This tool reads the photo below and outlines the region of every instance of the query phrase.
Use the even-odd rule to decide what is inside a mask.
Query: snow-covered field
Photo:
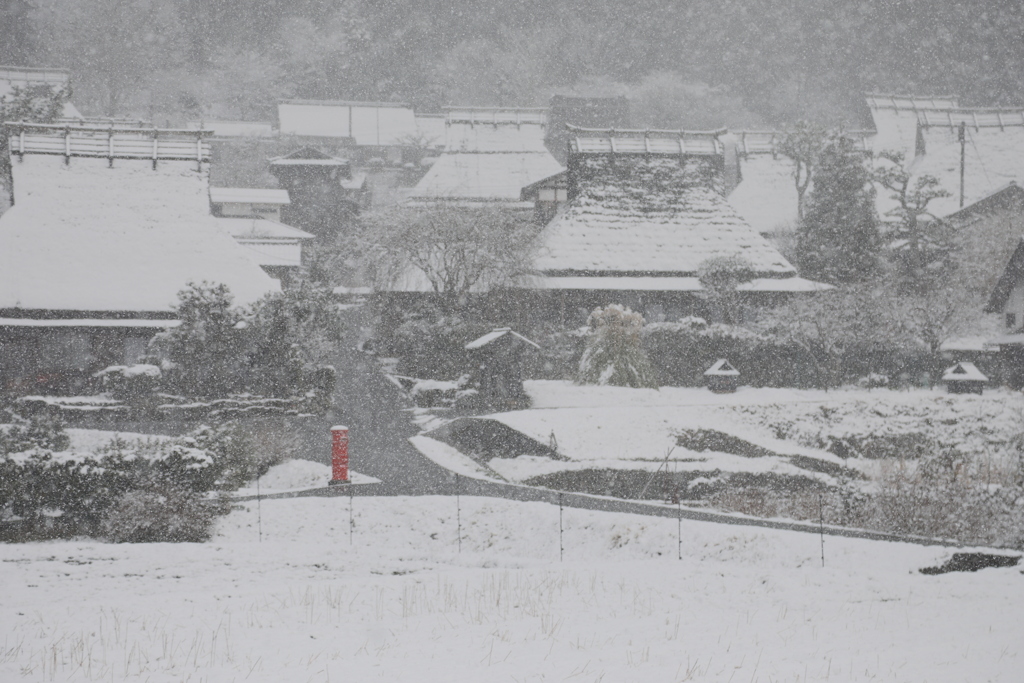
[[[466,497],[461,500],[462,551],[458,550],[456,501],[452,498],[355,498],[351,544],[348,497],[268,500],[246,503],[222,520],[217,538],[206,544],[115,545],[85,541],[0,545],[0,579],[5,587],[0,609],[0,681],[278,682],[283,681],[840,681],[1020,681],[1024,643],[1024,579],[1019,568],[925,576],[916,570],[945,561],[949,549],[826,537],[824,569],[819,538],[812,534],[756,529],[568,509],[562,518],[564,561],[559,561],[559,510],[546,504]]]
[[[983,396],[946,394],[943,389],[902,391],[851,389],[829,391],[741,387],[735,394],[714,394],[703,388],[634,389],[605,386],[582,386],[560,381],[532,381],[524,384],[534,404],[531,409],[487,416],[545,445],[556,444],[560,460],[532,454],[488,459],[486,463],[492,474],[517,483],[559,473],[589,470],[627,470],[654,471],[666,466],[671,471],[701,476],[693,482],[720,477],[721,473],[797,478],[834,485],[834,474],[846,469],[871,475],[878,463],[866,457],[838,457],[861,455],[835,447],[835,443],[876,445],[884,440],[919,436],[930,444],[953,445],[973,457],[988,457],[1024,431],[1024,399],[1019,392],[993,390]],[[710,448],[686,448],[679,434],[715,430],[763,450],[758,455]],[[445,449],[432,446],[420,437],[416,446],[440,462]],[[454,468],[457,457],[449,452],[441,464]],[[441,423],[420,419],[428,429]],[[471,465],[465,462],[460,466],[464,474]]]

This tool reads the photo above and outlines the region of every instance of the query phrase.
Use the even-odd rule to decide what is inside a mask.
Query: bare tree
[[[801,120],[791,129],[786,132],[779,146],[779,152],[794,161],[794,182],[798,197],[798,219],[802,221],[804,214],[805,196],[811,182],[813,173],[819,156],[824,148],[827,137],[827,132],[822,126]]]
[[[943,243],[947,241],[940,231],[945,227],[928,209],[929,202],[937,198],[950,196],[949,192],[939,186],[938,178],[925,174],[914,177],[905,167],[903,152],[884,151],[879,154],[884,163],[876,167],[872,176],[875,183],[889,191],[889,195],[898,205],[886,214],[897,218],[899,222],[892,237],[898,241],[897,247],[902,256],[905,283],[918,290],[926,286],[926,276],[929,269],[945,251]]]
[[[423,277],[431,291],[439,295],[443,306],[452,309],[464,304],[469,293],[511,284],[528,273],[538,228],[527,215],[499,207],[469,207],[442,202],[423,207],[399,207],[366,215],[365,247],[373,262],[375,284],[382,289],[393,287],[404,279]]]

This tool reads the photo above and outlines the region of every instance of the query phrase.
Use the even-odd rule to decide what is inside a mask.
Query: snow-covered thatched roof
[[[570,185],[576,188],[567,205],[544,229],[535,268],[548,278],[567,277],[584,280],[593,277],[679,280],[695,278],[702,263],[713,257],[741,257],[748,262],[757,278],[782,280],[796,277],[795,269],[767,240],[757,233],[717,191],[720,157],[707,154],[697,156],[674,153],[575,153],[569,158]],[[670,148],[675,138],[654,140],[653,148]]]
[[[219,224],[209,211],[208,165],[194,160],[95,158],[34,153],[30,151],[12,159],[14,206],[0,217],[0,309],[16,309],[135,314],[170,314],[180,291],[190,282],[226,283],[238,304],[247,304],[278,288],[278,283],[265,274]],[[139,141],[133,132],[124,141],[126,150]],[[86,137],[76,149],[88,150],[91,138]]]
[[[544,110],[460,108],[448,110],[445,126],[446,135],[444,152],[410,193],[412,202],[437,201],[463,201],[467,202],[496,201],[519,203],[521,188],[561,171],[561,166],[548,151],[544,143],[546,120]]]
[[[914,157],[916,146],[918,116],[920,112],[935,112],[959,107],[958,102],[955,98],[944,96],[932,96],[868,94],[866,98],[876,130],[876,134],[871,141],[872,149],[876,154],[883,151],[898,151],[903,153],[908,160]]]
[[[970,111],[960,110],[956,112],[945,112],[942,117],[931,117],[920,125],[920,137],[921,153],[910,168],[914,176],[928,174],[938,178],[941,188],[949,192],[950,196],[933,200],[927,208],[939,218],[955,212],[960,208],[960,178],[961,146],[959,140],[959,123],[966,118],[964,153],[964,203],[969,204],[982,199],[1011,182],[1024,183],[1024,112],[1007,110],[1000,112],[1001,126],[996,119],[994,110],[980,110],[972,113],[988,114],[978,126],[969,122],[974,117]],[[944,120],[948,113],[953,125]]]
[[[781,155],[769,153],[751,153],[739,157],[740,182],[729,195],[728,201],[736,210],[758,233],[765,234],[795,230],[798,217],[798,195],[795,184],[796,166],[792,159]]]
[[[272,168],[276,166],[319,166],[350,167],[350,162],[346,159],[334,157],[309,146],[304,146],[286,155],[270,159],[270,164]]]

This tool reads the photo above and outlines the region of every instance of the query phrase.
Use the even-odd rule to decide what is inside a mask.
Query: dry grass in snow
[[[564,562],[559,562],[558,508],[546,504],[462,498],[462,553],[458,552],[454,498],[355,498],[351,545],[347,498],[263,500],[260,523],[256,503],[247,503],[223,520],[216,540],[206,544],[113,545],[94,542],[0,545],[0,575],[6,588],[1,610],[0,681],[366,681],[914,681],[1015,680],[1024,636],[1024,578],[1018,569],[989,569],[974,574],[920,575],[917,569],[941,563],[950,550],[836,538],[825,539],[826,566],[822,569],[818,536],[684,521],[679,545],[677,521],[570,509],[564,511]]]

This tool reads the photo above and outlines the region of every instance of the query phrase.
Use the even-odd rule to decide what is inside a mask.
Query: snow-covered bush
[[[214,465],[213,471],[216,488],[228,490],[236,489],[266,473],[269,468],[283,461],[297,457],[302,443],[295,426],[286,418],[265,418],[257,421],[232,421],[212,426],[202,426],[191,434],[189,438],[212,457]]]
[[[442,315],[433,311],[411,313],[383,343],[382,354],[399,357],[397,372],[403,375],[422,378],[442,380],[460,376],[469,369],[469,360],[464,347],[466,343],[489,331],[490,326],[468,322],[465,318],[453,315]]]
[[[129,366],[117,365],[108,367],[93,376],[100,381],[102,389],[110,394],[113,398],[131,403],[137,402],[150,396],[159,388],[162,375],[160,367],[152,364],[136,364]]]
[[[889,377],[883,374],[877,373],[870,373],[862,377],[857,380],[856,385],[861,388],[871,389],[874,388],[883,388],[889,386]]]
[[[177,314],[183,324],[156,335],[153,344],[154,351],[163,359],[165,368],[163,385],[171,392],[190,398],[216,399],[244,393],[276,398],[304,396],[314,399],[307,402],[319,412],[327,411],[334,386],[334,369],[329,365],[337,349],[341,327],[339,312],[328,291],[308,283],[301,283],[280,293],[269,295],[246,310],[233,307],[232,296],[225,285],[192,284],[180,293]]]
[[[0,425],[0,455],[18,453],[36,448],[58,451],[65,450],[69,446],[70,441],[62,423],[46,414],[42,413],[25,420],[12,414],[13,424]]]
[[[218,500],[205,498],[191,489],[170,485],[137,488],[124,493],[105,511],[100,526],[100,533],[103,538],[117,543],[162,542],[202,542],[209,539],[214,519],[224,511],[224,503]]]
[[[180,491],[180,496],[200,496],[214,487],[214,461],[203,451],[186,444],[163,440],[128,441],[116,439],[105,446],[83,455],[72,451],[54,452],[37,446],[27,451],[0,455],[0,510],[6,516],[19,522],[25,537],[87,535],[100,535],[106,514],[126,493],[155,489]]]
[[[175,310],[181,324],[156,335],[151,345],[161,358],[168,360],[174,365],[165,375],[165,384],[170,391],[192,397],[217,397],[241,390],[247,358],[247,346],[242,311],[233,306],[233,298],[227,286],[204,282],[199,284],[192,283],[178,294],[179,302]]]
[[[613,304],[603,308],[595,309],[588,318],[588,324],[591,328],[586,347],[580,361],[577,379],[579,383],[636,387],[658,387],[652,367],[641,342],[641,331],[643,327],[643,316],[620,305]]]

